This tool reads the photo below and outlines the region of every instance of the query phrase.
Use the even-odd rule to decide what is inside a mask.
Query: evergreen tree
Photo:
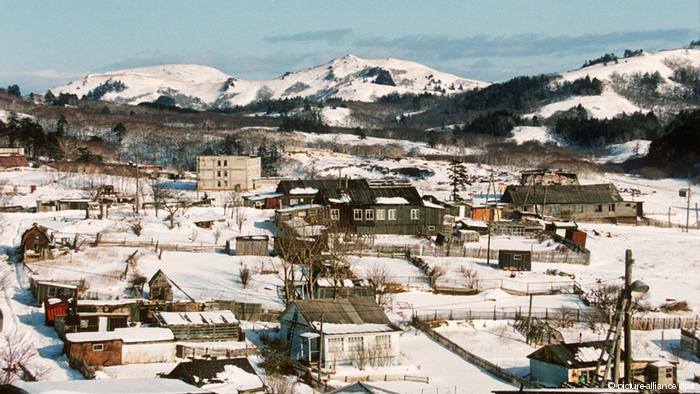
[[[465,186],[469,184],[468,173],[466,168],[462,162],[456,160],[452,160],[448,168],[450,184],[452,187],[452,196],[454,201],[460,200],[459,193],[460,189]]]
[[[47,104],[51,105],[55,105],[57,100],[56,96],[50,91],[52,90],[47,90],[47,91],[44,96],[44,99]]]
[[[429,147],[433,148],[437,145],[438,139],[438,137],[437,132],[433,131],[435,130],[431,130],[427,133],[426,137],[426,141],[429,146]]]
[[[362,128],[358,127],[354,129],[354,134],[359,137],[360,140],[363,140],[367,138],[366,134]]]
[[[14,96],[21,97],[21,91],[19,86],[15,84],[11,85],[10,84],[7,88],[7,93]]]
[[[114,139],[117,143],[117,144],[121,145],[124,138],[127,132],[126,128],[122,122],[120,122],[116,124],[112,130],[112,134]]]
[[[66,127],[68,123],[64,115],[62,114],[61,114],[57,122],[55,127],[55,131],[58,137],[62,137],[65,135]]]

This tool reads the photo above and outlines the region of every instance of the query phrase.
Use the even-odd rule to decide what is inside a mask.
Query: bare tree
[[[163,208],[168,212],[169,228],[172,229],[175,227],[175,218],[177,214],[184,214],[189,207],[188,203],[184,200],[180,194],[173,194],[173,199],[163,203]]]
[[[295,387],[297,383],[292,379],[284,375],[275,374],[273,375],[265,375],[265,384],[271,394],[293,394],[295,391]]]
[[[389,282],[390,272],[388,268],[384,265],[376,262],[366,273],[366,277],[370,282],[374,292],[376,300],[379,305],[384,307],[390,304],[392,300],[391,294],[386,292],[386,286]]]
[[[478,288],[478,271],[472,267],[468,267],[464,265],[459,267],[459,271],[466,281],[467,287],[470,289],[474,289]]]
[[[15,194],[11,191],[7,189],[9,189],[9,182],[6,180],[0,180],[0,206],[4,206],[8,204],[11,200],[14,195]]]
[[[172,190],[165,187],[163,183],[159,182],[156,180],[151,180],[150,184],[151,196],[153,203],[154,208],[155,216],[158,217],[158,212],[168,199],[172,198],[173,196]]]
[[[22,335],[17,329],[3,334],[3,339],[5,344],[0,351],[0,366],[2,373],[2,384],[10,384],[19,378],[23,380],[37,380],[44,376],[48,373],[48,369],[39,363],[40,356],[37,351],[28,335]]]
[[[239,278],[244,288],[247,288],[249,283],[250,283],[251,277],[251,272],[250,268],[246,265],[243,265],[242,262],[239,271]]]
[[[239,232],[242,231],[242,227],[245,222],[246,218],[245,210],[242,195],[240,192],[234,191],[229,193],[226,197],[226,201],[225,206],[230,207],[230,216],[235,222]]]

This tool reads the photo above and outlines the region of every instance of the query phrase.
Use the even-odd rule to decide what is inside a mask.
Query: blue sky
[[[347,53],[369,58],[393,57],[416,61],[437,69],[467,77],[488,80],[502,80],[518,75],[560,71],[579,67],[585,60],[607,52],[620,52],[626,48],[653,50],[683,46],[699,36],[700,16],[698,1],[671,0],[665,1],[552,1],[548,0],[526,1],[331,1],[174,1],[72,1],[1,0],[2,20],[0,30],[0,86],[18,82],[24,91],[41,91],[92,72],[168,63],[193,63],[210,65],[232,75],[247,78],[267,78],[322,63]]]

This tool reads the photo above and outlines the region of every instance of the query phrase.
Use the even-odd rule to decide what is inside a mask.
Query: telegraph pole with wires
[[[324,346],[324,338],[323,329],[324,315],[322,312],[320,320],[320,326],[319,349],[319,355],[318,364],[317,377],[320,391],[323,392],[322,381],[322,375],[321,371],[322,365],[322,361]]]
[[[496,194],[495,185],[493,179],[493,170],[490,176],[489,182],[486,193],[485,204],[485,212],[484,212],[487,222],[487,265],[490,265],[491,230],[492,228],[493,215],[491,205],[489,202],[489,196],[493,185],[493,189],[494,195]]]

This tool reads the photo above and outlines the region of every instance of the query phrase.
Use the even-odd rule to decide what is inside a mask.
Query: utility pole
[[[526,343],[529,344],[531,343],[531,318],[532,312],[533,296],[531,293],[529,296],[528,319],[527,317]]]
[[[324,313],[321,314],[320,325],[319,350],[318,368],[317,373],[317,377],[320,391],[323,392],[322,381],[322,373],[321,375],[322,362],[324,343],[323,324],[324,320]]]
[[[690,208],[691,190],[690,175],[688,178],[688,187],[686,193],[686,232],[689,232],[689,226]]]
[[[136,153],[136,189],[135,206],[135,210],[138,215],[139,213],[139,207],[140,203],[139,198],[139,191],[140,193],[139,186],[139,153],[137,148]]]
[[[625,353],[624,376],[624,383],[628,384],[632,383],[632,359],[631,314],[632,301],[631,284],[633,259],[631,250],[627,248],[625,256],[625,275],[624,296],[626,300],[624,319],[624,331]]]

